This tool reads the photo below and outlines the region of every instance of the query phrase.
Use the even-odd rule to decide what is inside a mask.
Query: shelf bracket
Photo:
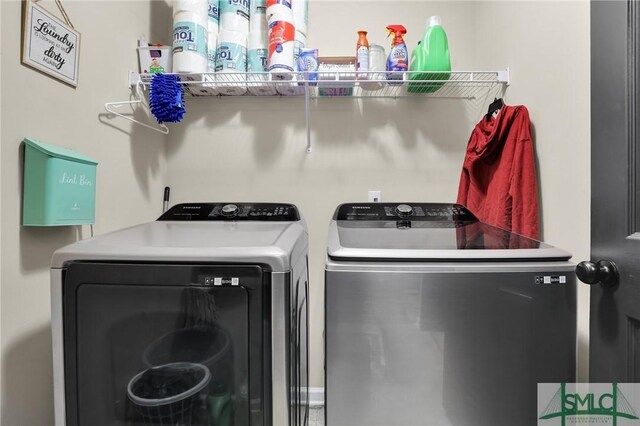
[[[305,100],[306,122],[307,143],[306,152],[309,155],[312,151],[311,143],[310,120],[310,89],[308,81],[305,84]]]
[[[504,83],[507,85],[511,84],[510,83],[510,68],[508,67],[504,70],[498,71],[497,74],[497,79],[499,83]]]

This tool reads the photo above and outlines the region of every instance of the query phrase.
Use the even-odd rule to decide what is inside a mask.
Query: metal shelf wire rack
[[[178,74],[185,89],[185,95],[189,97],[200,97],[223,96],[227,93],[246,97],[257,96],[283,96],[302,97],[307,95],[312,98],[394,98],[417,97],[463,99],[478,99],[497,86],[509,84],[509,69],[498,71],[407,72],[386,72],[374,71],[355,74],[351,72],[317,72],[317,79],[310,79],[309,73],[287,73],[288,80],[277,80],[269,73],[224,73]],[[132,87],[140,82],[145,86],[149,85],[153,75],[131,73],[129,82]]]
[[[340,71],[336,72],[318,71],[316,77],[307,72],[289,73],[282,76],[287,78],[279,79],[271,73],[216,73],[178,74],[186,97],[193,98],[216,97],[222,98],[241,97],[265,98],[280,97],[305,98],[305,105],[307,136],[307,153],[311,153],[310,106],[310,99],[374,99],[429,98],[474,100],[487,98],[488,94],[503,91],[509,84],[510,72],[508,68],[499,71],[401,72],[371,71],[367,72]],[[148,91],[153,75],[129,72],[129,85],[141,99],[140,93]],[[135,103],[147,106],[140,100],[135,101],[113,102],[105,103],[105,108],[111,112],[122,105]],[[166,126],[156,128],[133,118],[116,113],[120,116],[157,131],[168,133]]]

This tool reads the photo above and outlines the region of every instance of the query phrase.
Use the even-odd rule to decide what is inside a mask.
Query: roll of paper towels
[[[206,15],[202,16],[193,12],[179,12],[174,16],[173,35],[173,72],[180,73],[202,73],[207,71],[207,44]]]

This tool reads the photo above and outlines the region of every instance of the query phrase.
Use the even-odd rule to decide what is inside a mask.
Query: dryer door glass
[[[67,426],[210,425],[248,425],[253,412],[261,412],[260,407],[250,407],[250,402],[260,405],[263,379],[262,292],[264,274],[260,267],[236,267],[213,266],[73,264],[66,274],[64,292],[65,359]],[[260,424],[262,419],[253,417],[251,424]]]

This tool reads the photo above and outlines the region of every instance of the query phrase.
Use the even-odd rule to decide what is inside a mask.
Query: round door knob
[[[576,276],[584,283],[591,285],[600,283],[602,286],[611,287],[619,283],[619,272],[614,262],[609,260],[599,260],[598,262],[584,261],[579,263],[576,267]]]
[[[237,205],[233,204],[227,204],[222,207],[222,212],[223,216],[230,217],[235,217],[238,213],[239,209]]]
[[[396,211],[398,215],[399,216],[405,218],[411,216],[413,213],[413,208],[410,206],[405,204],[401,204],[396,207]]]

